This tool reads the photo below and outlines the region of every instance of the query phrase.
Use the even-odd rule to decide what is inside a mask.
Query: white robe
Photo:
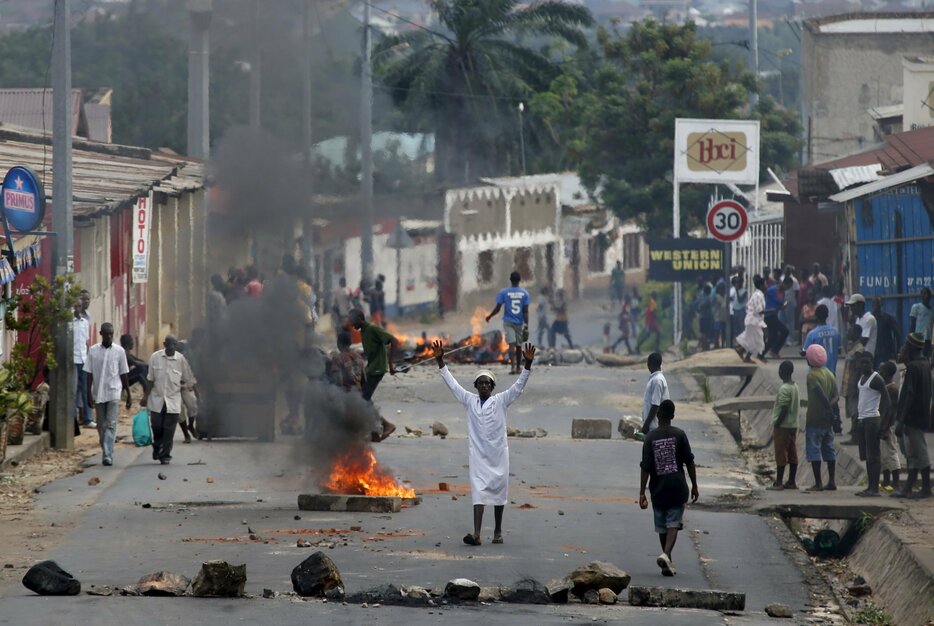
[[[753,355],[758,355],[765,351],[763,328],[767,326],[764,321],[765,301],[761,290],[755,289],[751,294],[746,304],[745,331],[736,337],[736,342],[748,352]]]
[[[465,407],[468,426],[469,454],[469,471],[473,504],[492,505],[506,505],[508,500],[509,459],[506,426],[506,410],[522,393],[531,372],[524,368],[516,382],[507,390],[490,397],[481,405],[479,396],[464,389],[445,366],[440,371],[444,381],[456,399]]]

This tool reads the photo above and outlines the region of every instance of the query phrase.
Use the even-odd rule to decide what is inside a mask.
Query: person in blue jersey
[[[503,316],[504,334],[506,342],[510,345],[510,361],[511,367],[510,374],[519,374],[521,367],[521,344],[528,339],[528,330],[530,297],[527,291],[519,286],[521,279],[519,272],[513,271],[510,276],[511,286],[503,289],[497,295],[495,308],[486,317],[487,323],[504,308]]]
[[[832,324],[828,323],[829,310],[827,306],[821,304],[816,307],[815,314],[817,321],[817,326],[808,332],[801,350],[801,355],[804,356],[808,347],[815,344],[820,345],[825,349],[827,357],[826,367],[835,375],[837,362],[841,343],[841,337],[838,329]]]

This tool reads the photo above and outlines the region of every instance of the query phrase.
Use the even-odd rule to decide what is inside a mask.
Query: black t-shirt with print
[[[687,436],[681,429],[671,426],[666,426],[655,429],[644,439],[641,466],[650,476],[649,489],[654,508],[665,509],[682,506],[688,501],[689,491],[684,469],[684,463],[693,462],[694,458]]]

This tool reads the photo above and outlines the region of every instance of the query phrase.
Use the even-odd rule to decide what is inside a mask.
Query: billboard
[[[132,246],[132,256],[133,260],[132,273],[132,283],[137,284],[145,284],[148,280],[148,265],[150,234],[153,207],[152,202],[152,191],[148,195],[138,197],[133,207]]]
[[[758,181],[759,165],[759,122],[750,120],[707,120],[678,118],[676,122],[675,135],[674,174],[678,182],[754,184]]]
[[[649,263],[647,279],[664,282],[690,282],[699,277],[709,279],[714,275],[723,275],[726,261],[724,243],[716,240],[683,238],[669,239],[648,239]]]

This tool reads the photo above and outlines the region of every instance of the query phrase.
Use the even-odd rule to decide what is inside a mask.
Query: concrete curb
[[[8,446],[6,452],[6,457],[0,464],[0,470],[5,469],[13,465],[13,463],[20,464],[34,457],[50,448],[50,433],[44,432],[39,435],[26,435],[22,445],[16,446]]]
[[[913,541],[883,519],[878,521],[861,537],[847,559],[851,568],[868,582],[873,590],[873,595],[881,600],[887,611],[892,614],[894,623],[904,626],[922,626],[934,618],[934,547]]]

